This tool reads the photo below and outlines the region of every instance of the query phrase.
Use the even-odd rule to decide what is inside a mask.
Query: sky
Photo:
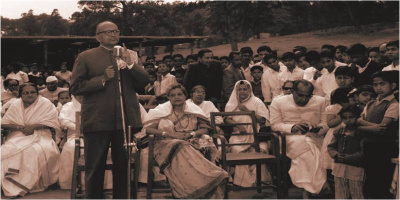
[[[77,0],[0,0],[0,15],[4,17],[12,19],[16,19],[20,18],[22,13],[27,13],[32,8],[34,15],[39,15],[45,13],[50,15],[56,7],[59,11],[60,15],[65,19],[69,19],[73,13],[77,11],[82,11],[78,7]],[[174,0],[164,0],[164,2],[171,2]],[[187,2],[192,0],[184,0]]]
[[[58,9],[61,16],[65,19],[69,19],[73,13],[80,10],[77,5],[78,0],[0,0],[0,15],[4,17],[12,19],[16,19],[20,18],[22,13],[27,13],[32,8],[34,15],[39,15],[45,13],[50,15],[54,9]]]

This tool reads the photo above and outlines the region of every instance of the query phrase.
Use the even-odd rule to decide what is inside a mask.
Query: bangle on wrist
[[[163,131],[162,134],[163,137],[165,137],[167,133],[166,131]]]

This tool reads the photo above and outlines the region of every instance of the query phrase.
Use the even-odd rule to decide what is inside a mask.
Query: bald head
[[[105,22],[100,22],[96,27],[96,34],[97,34],[105,29],[105,27],[112,25],[117,26],[116,24],[110,21],[103,21]]]

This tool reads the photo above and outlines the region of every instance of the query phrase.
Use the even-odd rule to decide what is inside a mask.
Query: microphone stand
[[[125,109],[123,97],[123,93],[122,86],[121,81],[122,83],[121,76],[121,69],[119,69],[118,63],[117,61],[118,75],[118,79],[119,97],[121,110],[122,124],[124,139],[124,147],[126,151],[127,161],[127,198],[131,198],[132,191],[131,184],[131,158],[132,148],[135,147],[136,151],[137,153],[138,151],[135,141],[134,143],[132,140],[132,127],[128,125],[128,132],[126,128],[125,113]],[[122,56],[120,53],[121,46],[115,46],[114,49],[116,52],[116,54],[114,50],[114,55],[116,55],[116,59],[120,58]]]

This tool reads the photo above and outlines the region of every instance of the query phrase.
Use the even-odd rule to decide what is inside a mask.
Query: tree
[[[20,16],[22,16],[21,20],[22,24],[22,30],[25,32],[24,35],[32,36],[39,35],[40,31],[40,25],[33,14],[33,10],[31,9],[27,12],[29,13],[24,13]]]
[[[43,24],[44,31],[44,35],[54,36],[59,35],[67,35],[68,33],[68,21],[62,18],[59,14],[58,9],[54,9],[51,15]]]

